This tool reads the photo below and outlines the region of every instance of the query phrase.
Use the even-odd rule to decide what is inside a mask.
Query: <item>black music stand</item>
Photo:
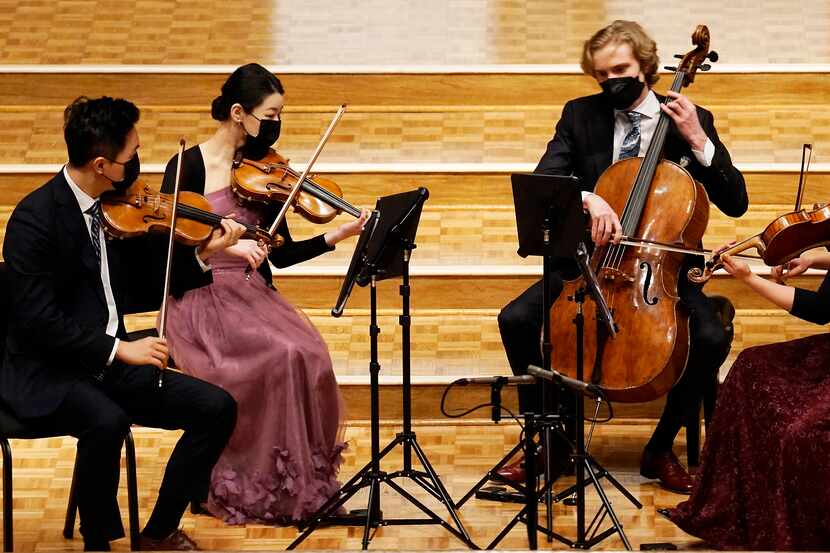
[[[583,240],[584,218],[578,178],[530,174],[513,174],[512,182],[521,256],[536,255],[543,257],[543,370],[548,376],[547,381],[561,383],[561,379],[551,369],[550,316],[549,307],[552,303],[548,281],[553,261],[557,259],[576,259],[587,286],[578,290],[570,300],[577,302],[576,331],[577,381],[583,381],[583,335],[584,319],[582,308],[586,293],[593,297],[598,311],[598,320],[602,321],[612,337],[617,331],[590,264]],[[541,490],[547,507],[547,526],[541,529],[550,542],[553,538],[573,548],[587,549],[614,533],[618,533],[627,549],[632,549],[598,479],[606,478],[638,508],[642,506],[614,477],[586,452],[584,429],[584,396],[576,389],[576,443],[572,454],[576,470],[576,484],[555,496],[551,492],[549,454],[545,456],[545,483]],[[519,521],[527,525],[529,547],[536,550],[538,523],[538,494],[534,463],[526,462],[526,505],[488,548],[493,547]],[[562,435],[560,416],[546,413],[545,388],[543,384],[542,415],[525,415],[525,459],[534,446],[533,436],[540,428],[544,433],[549,444],[552,431]],[[577,521],[577,540],[571,540],[553,531],[552,504],[576,493]],[[604,505],[585,530],[585,488],[592,483]],[[611,518],[612,527],[597,535],[599,527],[607,514]],[[586,471],[591,480],[586,480]]]
[[[412,191],[380,198],[359,239],[332,315],[340,317],[355,283],[361,286],[370,285],[370,360],[369,364],[371,395],[371,461],[354,476],[312,516],[300,535],[287,548],[293,549],[308,537],[320,524],[342,522],[335,513],[362,488],[369,488],[362,543],[362,548],[367,550],[371,537],[371,528],[387,525],[439,524],[471,548],[476,548],[457,514],[449,494],[421,448],[411,427],[410,334],[409,289],[409,262],[423,204],[428,197],[428,189],[421,188]],[[396,438],[381,450],[379,443],[379,370],[378,351],[377,298],[376,281],[401,277],[402,314],[399,320],[402,330],[403,432],[397,434]],[[385,518],[380,507],[380,483],[385,483],[408,502],[422,511],[428,518],[409,518],[393,519]],[[446,507],[455,525],[451,525],[403,488],[394,480],[404,477],[415,482]],[[380,461],[399,444],[403,446],[404,469],[391,473],[380,470]],[[413,449],[424,470],[413,470],[411,456]]]

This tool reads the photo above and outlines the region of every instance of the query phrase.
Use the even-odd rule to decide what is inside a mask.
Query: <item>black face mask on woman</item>
[[[259,160],[266,156],[271,146],[276,142],[279,137],[281,128],[281,120],[265,119],[261,119],[252,114],[250,115],[259,121],[259,129],[258,134],[254,136],[246,132],[246,141],[242,148],[243,154],[245,158],[253,160]]]
[[[129,188],[137,179],[140,173],[140,162],[138,152],[128,161],[123,163],[113,160],[108,160],[114,163],[123,165],[124,169],[124,176],[122,180],[118,181],[111,181],[113,187],[116,191],[121,192]]]
[[[610,78],[600,83],[603,92],[603,96],[606,101],[617,110],[623,110],[629,108],[637,99],[641,94],[645,84],[636,77],[624,77]]]

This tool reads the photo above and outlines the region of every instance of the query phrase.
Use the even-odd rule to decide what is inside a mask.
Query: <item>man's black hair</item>
[[[82,166],[96,157],[101,156],[111,160],[116,160],[116,156],[123,150],[128,134],[138,121],[140,113],[138,108],[132,103],[123,99],[116,99],[105,96],[94,100],[82,96],[74,100],[64,111],[64,135],[70,164],[76,167]]]

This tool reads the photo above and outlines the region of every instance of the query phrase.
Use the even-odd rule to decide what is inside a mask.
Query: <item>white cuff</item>
[[[586,198],[590,195],[594,194],[593,192],[587,191],[581,191],[581,198],[583,202],[584,202]]]
[[[207,272],[211,270],[211,265],[206,263],[199,257],[198,252],[197,250],[194,250],[196,259],[199,265],[203,272]]]
[[[115,340],[113,348],[106,364],[109,368],[113,362],[114,361],[117,350],[120,343],[120,339],[116,338],[115,339]]]
[[[707,138],[703,151],[696,150],[692,150],[693,153],[698,162],[704,167],[710,167],[715,153],[715,149],[714,145],[711,140]]]

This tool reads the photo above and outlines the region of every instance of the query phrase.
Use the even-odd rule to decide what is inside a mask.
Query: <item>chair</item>
[[[688,413],[686,422],[687,462],[690,467],[695,467],[699,465],[701,448],[700,435],[701,403],[703,407],[704,424],[708,425],[716,403],[718,383],[718,374],[715,373],[709,382],[705,383],[701,399]],[[717,312],[726,332],[730,345],[734,337],[734,329],[733,322],[735,314],[735,308],[729,299],[723,296],[716,295],[708,297]]]
[[[0,403],[0,448],[2,448],[2,465],[3,475],[2,482],[3,552],[13,552],[13,469],[10,439],[33,439],[60,436],[59,434],[33,429],[15,417],[7,407]],[[131,550],[139,550],[138,506],[137,483],[134,440],[132,435],[129,431],[126,437],[126,459],[128,502],[129,531]],[[9,304],[7,267],[0,261],[0,363],[2,363],[7,333]],[[65,523],[63,534],[65,538],[72,540],[77,509],[76,492],[76,465],[74,471],[68,501]]]

